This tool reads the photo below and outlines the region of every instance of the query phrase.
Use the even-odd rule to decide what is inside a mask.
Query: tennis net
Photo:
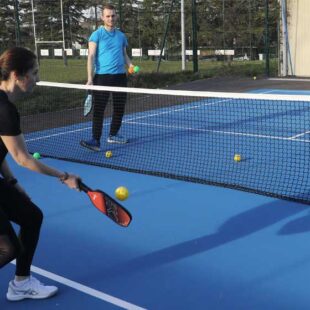
[[[309,174],[310,152],[310,97],[303,95],[298,96],[244,93],[224,93],[125,88],[94,86],[45,82],[40,82],[32,96],[19,104],[23,129],[29,152],[38,152],[43,156],[84,163],[111,168],[233,188],[310,204],[310,179]],[[99,152],[94,152],[81,146],[80,141],[92,138],[93,112],[85,117],[83,113],[85,97],[89,92],[95,94],[112,93],[117,102],[117,94],[126,94],[125,112],[119,133],[130,140],[125,144],[113,144],[107,143],[113,111],[113,104],[109,101],[104,112],[103,130]],[[106,151],[112,151],[112,157],[105,157]]]

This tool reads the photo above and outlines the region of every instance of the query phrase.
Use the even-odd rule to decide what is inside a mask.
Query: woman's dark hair
[[[11,72],[15,71],[18,76],[24,76],[30,69],[34,67],[37,59],[35,54],[31,51],[25,48],[19,47],[14,47],[5,51],[0,57],[0,81],[4,81],[8,80]]]

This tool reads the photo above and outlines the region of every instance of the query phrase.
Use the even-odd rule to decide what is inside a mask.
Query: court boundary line
[[[45,270],[35,266],[31,265],[31,271],[35,273],[50,279],[54,281],[64,285],[70,287],[83,293],[104,301],[117,306],[124,309],[133,310],[146,310],[146,309],[128,302],[121,299],[105,293],[95,289],[89,287],[56,274]],[[13,265],[17,265],[15,260],[11,262]]]
[[[133,125],[138,125],[154,127],[169,128],[180,130],[194,131],[211,133],[218,134],[232,135],[239,136],[251,137],[269,139],[275,140],[292,141],[310,143],[310,140],[304,139],[297,139],[298,137],[309,133],[310,131],[292,136],[286,137],[266,135],[250,133],[246,133],[230,131],[215,130],[209,129],[197,128],[185,127],[169,125],[165,125],[155,124],[144,122],[137,122],[130,120],[126,120],[128,121],[124,121],[123,120],[124,124]],[[26,139],[25,142],[29,142],[36,141],[44,139],[48,139],[55,136],[66,135],[64,134],[80,131],[86,130],[90,130],[92,127],[86,127],[84,128],[67,132],[61,132],[57,134],[53,134],[35,138]],[[109,124],[104,125],[108,126]]]
[[[307,131],[306,131],[302,133],[292,136],[291,139],[298,140],[296,138],[303,136],[304,136],[310,133],[310,130],[309,130]]]
[[[304,136],[310,133],[310,130],[307,131],[303,132],[304,133],[297,134],[293,136],[289,137],[289,140],[294,140],[303,142],[307,143],[310,141],[308,140],[300,139],[296,139],[302,136]],[[275,91],[275,89],[273,89],[266,91],[262,92],[263,94],[268,93],[274,93]],[[284,79],[278,78],[269,78],[269,80],[282,80]],[[287,78],[283,80],[290,81],[294,81],[298,79],[293,79]],[[305,81],[310,82],[310,79],[299,79],[299,81]]]
[[[203,106],[212,105],[224,102],[231,100],[232,99],[225,99],[221,100],[218,100],[214,102],[208,103],[203,103],[202,105],[198,105],[181,108],[179,107],[173,110],[163,111],[161,111],[156,113],[132,117],[128,115],[128,120],[126,120],[126,116],[123,121],[125,123],[132,121],[133,120],[157,116],[165,114],[173,113],[181,111],[188,110],[196,108],[199,108]],[[36,141],[53,137],[69,134],[81,131],[88,130],[92,128],[91,126],[87,126],[87,127],[75,129],[74,130],[64,131],[53,134],[48,135],[39,137],[31,138],[26,139],[25,142],[29,142]],[[109,126],[109,124],[105,123],[104,122],[103,126]],[[145,112],[142,113],[145,114]]]
[[[276,81],[286,81],[301,82],[310,82],[310,78],[270,78],[267,80]]]
[[[130,124],[149,126],[153,127],[170,128],[180,130],[207,132],[218,134],[222,134],[233,135],[251,137],[270,139],[282,140],[287,141],[296,141],[301,142],[310,143],[310,140],[300,139],[296,139],[295,136],[286,137],[274,136],[258,134],[244,133],[240,132],[226,131],[198,128],[182,127],[170,125],[162,125],[158,124],[144,123],[130,121],[125,123]]]
[[[136,120],[155,117],[159,115],[167,114],[193,109],[198,109],[205,106],[214,105],[233,100],[235,98],[216,98],[222,100],[217,100],[213,102],[209,102],[205,103],[202,100],[201,104],[193,103],[184,105],[190,105],[184,107],[176,106],[176,108],[172,110],[161,110],[153,114],[141,115],[139,117],[139,114],[133,117],[128,115],[128,119],[124,118],[123,123],[126,124],[132,124],[148,126],[157,127],[168,128],[172,128],[182,130],[187,130],[205,132],[213,133],[218,134],[226,134],[244,136],[269,139],[273,139],[291,141],[310,143],[310,140],[304,139],[296,139],[309,133],[310,131],[306,131],[306,132],[287,137],[274,136],[258,134],[237,132],[229,131],[211,130],[199,128],[184,127],[154,124],[149,123],[145,122],[136,122]],[[48,139],[55,136],[59,136],[63,135],[91,129],[91,126],[87,126],[87,127],[61,132],[40,137],[26,139],[25,142],[29,142],[36,141],[44,139]],[[257,94],[264,94],[269,93],[275,91],[272,89]],[[110,125],[104,122],[103,126],[108,126]],[[145,114],[144,112],[141,114]]]

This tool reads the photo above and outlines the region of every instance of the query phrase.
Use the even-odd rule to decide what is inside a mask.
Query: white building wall
[[[310,0],[286,0],[287,12],[288,47],[285,52],[282,45],[283,58],[286,55],[287,64],[285,64],[285,59],[281,61],[282,66],[281,71],[282,75],[293,75],[299,77],[310,77]],[[282,36],[282,42],[286,41]],[[283,66],[287,65],[287,71]],[[283,30],[282,32],[281,31],[283,37]]]

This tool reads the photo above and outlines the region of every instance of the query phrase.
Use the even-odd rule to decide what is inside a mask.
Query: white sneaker
[[[109,135],[107,141],[109,143],[125,144],[128,143],[128,139],[126,139],[126,138],[122,136],[117,134],[118,135],[111,136],[113,135]]]
[[[6,296],[9,301],[19,301],[27,298],[34,299],[44,299],[52,296],[56,294],[58,290],[58,288],[54,286],[46,286],[43,284],[37,279],[31,276],[30,276],[29,280],[28,280],[23,284],[21,286],[17,286],[14,282],[14,280],[13,280],[9,282],[8,291]]]

